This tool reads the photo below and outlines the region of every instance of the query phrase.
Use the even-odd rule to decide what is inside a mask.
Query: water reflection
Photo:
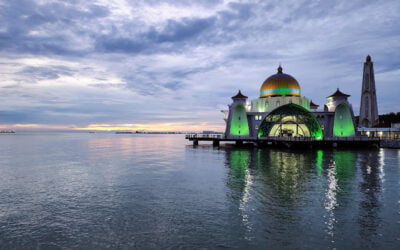
[[[342,240],[350,236],[344,226],[347,219],[353,220],[352,216],[357,218],[360,230],[358,237],[353,235],[353,239],[359,238],[366,241],[376,234],[380,222],[379,211],[380,206],[379,195],[381,191],[381,183],[384,179],[384,161],[382,152],[377,151],[346,151],[336,150],[292,151],[249,148],[231,148],[227,147],[222,149],[226,152],[226,164],[229,170],[227,185],[232,190],[233,196],[238,202],[238,207],[241,212],[243,225],[249,232],[257,230],[257,224],[264,220],[262,227],[267,227],[267,231],[273,235],[275,231],[281,233],[291,231],[298,227],[299,230],[303,230],[305,217],[309,217],[306,223],[310,223],[317,234],[324,232],[324,239],[335,247],[339,240],[343,246],[352,246]],[[254,210],[260,210],[272,216],[267,219],[258,217]],[[354,201],[359,201],[359,211],[354,208]],[[364,245],[369,247],[374,246],[371,242]],[[288,229],[287,225],[291,225],[292,229]]]
[[[246,232],[245,238],[249,240],[252,238],[248,235],[252,232],[252,226],[249,220],[250,213],[249,213],[247,204],[250,198],[250,189],[252,185],[252,178],[249,167],[252,166],[251,160],[255,158],[250,155],[255,153],[254,151],[244,150],[234,150],[232,151],[227,151],[228,164],[231,170],[231,178],[228,179],[228,184],[231,188],[235,190],[239,190],[239,193],[233,193],[234,196],[237,195],[236,197],[239,201],[239,209],[242,217],[242,221],[245,228]]]
[[[290,201],[295,202],[297,194],[301,193],[302,185],[306,176],[306,171],[309,166],[308,162],[312,161],[311,156],[300,152],[281,151],[260,149],[245,149],[225,148],[227,160],[227,164],[230,170],[230,177],[227,184],[233,189],[241,191],[241,195],[247,194],[251,185],[251,181],[255,176],[259,179],[261,178],[264,184],[269,186],[274,190],[275,196],[283,201]]]
[[[381,182],[384,176],[381,158],[384,156],[377,151],[372,151],[363,155],[360,159],[360,167],[362,178],[362,180],[359,186],[360,190],[363,195],[362,199],[359,205],[360,213],[358,221],[360,225],[360,236],[367,240],[364,244],[368,247],[377,247],[373,240],[373,236],[376,236],[381,222],[379,215],[381,204],[380,205],[379,195],[381,191]]]
[[[356,159],[354,152],[346,151],[333,151],[333,157],[328,156],[325,160],[327,163],[326,175],[327,185],[325,193],[324,207],[328,215],[324,215],[326,227],[325,232],[331,237],[331,241],[334,242],[335,225],[337,222],[335,214],[335,211],[338,206],[344,206],[348,203],[347,194],[350,193],[350,184],[355,171]],[[324,158],[322,156],[322,161],[324,161]]]

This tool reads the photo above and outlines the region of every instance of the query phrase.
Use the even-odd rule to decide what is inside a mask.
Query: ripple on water
[[[268,246],[272,248],[395,248],[398,244],[400,191],[399,150],[321,150],[295,151],[223,146],[216,148],[205,144],[194,147],[184,140],[183,135],[138,135],[50,133],[46,134],[18,134],[1,138],[0,146],[0,244],[5,248],[189,248],[251,248]]]

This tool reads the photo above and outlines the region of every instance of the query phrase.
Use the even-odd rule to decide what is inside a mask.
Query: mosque
[[[354,115],[352,107],[348,100],[349,96],[338,89],[332,94],[327,97],[327,101],[322,110],[317,110],[319,106],[306,97],[301,95],[300,83],[292,76],[283,72],[283,68],[279,66],[276,74],[270,76],[263,82],[260,88],[260,94],[258,98],[248,101],[248,97],[242,94],[240,90],[236,95],[232,97],[233,102],[229,106],[228,116],[226,120],[226,125],[225,138],[230,139],[239,138],[243,137],[256,139],[266,137],[300,137],[304,138],[308,137],[317,140],[322,140],[328,137],[344,137],[355,136],[356,132]]]
[[[214,146],[218,146],[220,142],[235,142],[239,145],[245,143],[254,143],[258,145],[272,145],[289,147],[294,146],[302,147],[306,146],[311,147],[315,146],[324,147],[352,146],[363,147],[400,147],[400,129],[384,128],[379,128],[379,119],[374,74],[373,63],[369,55],[365,59],[361,88],[360,108],[359,117],[355,117],[352,106],[348,99],[350,95],[343,93],[339,88],[333,93],[326,97],[326,102],[321,109],[309,98],[301,95],[300,83],[291,75],[284,73],[283,69],[280,64],[276,73],[268,77],[261,85],[258,98],[251,100],[239,91],[232,99],[227,111],[223,111],[227,116],[225,134],[206,133],[200,134],[186,134],[186,139],[193,141],[193,145],[198,145],[198,141],[212,141]]]

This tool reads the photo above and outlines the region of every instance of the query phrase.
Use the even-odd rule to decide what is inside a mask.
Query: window
[[[280,106],[280,101],[276,101],[276,107]]]

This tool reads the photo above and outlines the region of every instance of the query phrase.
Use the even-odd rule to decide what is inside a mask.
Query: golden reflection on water
[[[87,146],[88,152],[90,157],[96,159],[100,157],[128,157],[134,154],[145,156],[160,157],[170,154],[175,148],[170,146],[176,144],[181,138],[177,136],[163,137],[159,140],[155,139],[151,139],[151,137],[160,137],[163,135],[119,135],[111,134],[101,138],[94,138],[87,141]]]
[[[297,203],[299,194],[301,194],[304,188],[303,184],[306,177],[306,173],[307,162],[311,161],[311,156],[300,152],[296,152],[273,150],[260,149],[258,152],[260,161],[257,164],[257,168],[261,170],[268,183],[273,189],[276,195],[275,197],[282,200],[282,201],[291,203],[294,205]]]

